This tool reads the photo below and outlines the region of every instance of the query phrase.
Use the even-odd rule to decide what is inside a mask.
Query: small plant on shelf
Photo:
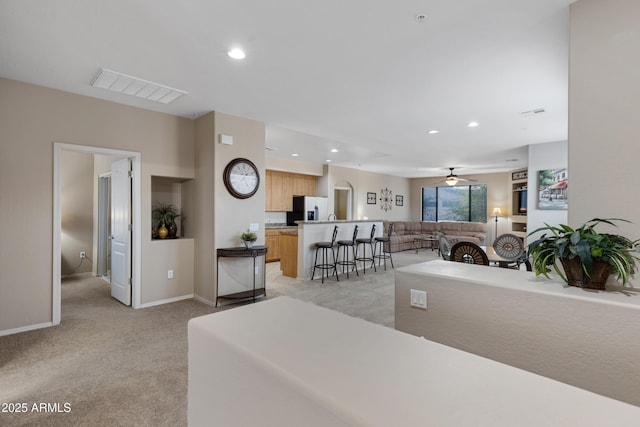
[[[247,231],[242,233],[241,235],[241,239],[244,243],[247,248],[248,248],[252,247],[254,242],[257,240],[257,236],[255,232],[252,232],[248,230]]]
[[[155,238],[156,237],[163,239],[168,237],[171,238],[175,238],[177,234],[177,226],[175,221],[180,215],[178,209],[172,204],[166,204],[161,202],[157,202],[152,212],[153,216],[153,228],[156,232]]]

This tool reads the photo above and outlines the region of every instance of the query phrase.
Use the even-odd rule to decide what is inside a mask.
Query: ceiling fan
[[[470,179],[460,178],[453,172],[455,168],[453,167],[449,167],[450,173],[451,174],[447,175],[444,181],[447,185],[451,186],[455,186],[459,181],[466,182],[477,182],[477,180],[475,179]]]

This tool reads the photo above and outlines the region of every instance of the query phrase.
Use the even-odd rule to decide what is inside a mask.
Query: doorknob
[[[109,239],[113,240],[117,237],[115,235],[111,235],[110,234]]]

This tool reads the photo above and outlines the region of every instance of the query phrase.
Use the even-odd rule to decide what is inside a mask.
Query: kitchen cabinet
[[[268,248],[266,258],[266,262],[271,262],[280,261],[280,233],[281,229],[266,229],[265,232],[265,243]]]
[[[265,210],[275,212],[288,212],[293,210],[292,199],[293,195],[315,195],[316,185],[316,177],[311,175],[307,175],[271,170],[266,170],[265,178],[266,198],[266,205]]]

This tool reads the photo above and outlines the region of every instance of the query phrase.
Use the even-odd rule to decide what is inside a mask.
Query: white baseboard
[[[33,330],[45,328],[49,327],[54,326],[52,322],[45,322],[47,323],[36,324],[7,330],[1,331],[0,332],[0,336],[12,335],[13,334],[25,332]]]
[[[177,297],[166,299],[151,302],[142,304],[136,308],[138,308],[138,309],[142,308],[146,308],[159,305],[175,302],[187,299],[191,299],[194,298],[194,294],[188,294],[190,295],[185,295]]]
[[[215,303],[200,296],[196,295],[194,295],[193,298],[198,301],[207,305],[215,307]]]

